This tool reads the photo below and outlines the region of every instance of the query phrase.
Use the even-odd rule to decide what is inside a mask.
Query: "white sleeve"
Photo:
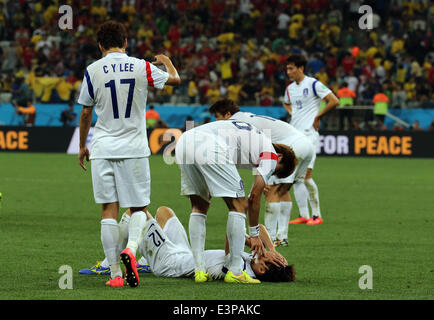
[[[258,173],[263,177],[265,184],[268,184],[268,181],[273,173],[275,169],[277,164],[277,160],[273,158],[262,158],[259,163],[258,167],[256,168]],[[273,153],[273,154],[277,159],[277,155]]]
[[[291,104],[289,93],[289,86],[287,86],[284,94],[284,98],[283,100],[285,104]]]
[[[329,88],[326,87],[323,83],[318,80],[316,80],[313,82],[314,92],[316,91],[316,95],[322,99],[332,92]]]
[[[88,72],[86,69],[81,86],[80,94],[78,100],[77,99],[78,104],[84,105],[87,106],[93,106],[94,104],[94,91],[93,86]]]
[[[145,61],[146,65],[146,75],[149,87],[150,86],[162,90],[169,77],[168,73],[160,69],[151,63],[147,61]]]

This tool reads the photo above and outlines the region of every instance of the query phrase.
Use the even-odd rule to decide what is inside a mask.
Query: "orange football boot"
[[[309,225],[315,225],[322,224],[323,222],[323,221],[322,217],[315,217],[317,218],[312,218],[307,221],[306,224]]]
[[[291,221],[289,221],[289,224],[302,224],[307,223],[308,219],[301,217],[299,217]]]
[[[137,287],[139,283],[139,278],[136,265],[137,265],[135,256],[133,254],[129,248],[125,248],[121,253],[120,255],[121,259],[125,266],[125,278],[130,287]]]
[[[105,285],[107,286],[114,287],[123,287],[124,285],[124,279],[120,276],[118,276],[113,279],[111,279],[108,281],[107,281]]]

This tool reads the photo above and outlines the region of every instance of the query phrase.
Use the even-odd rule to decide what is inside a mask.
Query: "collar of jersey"
[[[302,82],[306,80],[307,76],[305,75],[302,81],[301,81],[297,84],[298,83],[294,81],[297,86],[299,86],[303,83]]]
[[[126,55],[126,53],[118,52],[111,52],[107,54],[106,53],[106,57],[113,55]]]

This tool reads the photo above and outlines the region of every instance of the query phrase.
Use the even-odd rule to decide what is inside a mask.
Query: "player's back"
[[[270,137],[273,143],[284,144],[289,145],[293,142],[299,139],[304,137],[304,134],[291,125],[283,121],[270,117],[266,116],[258,115],[248,112],[237,112],[229,119],[243,121],[249,123],[257,128],[261,130]]]
[[[251,168],[257,165],[262,152],[275,152],[270,138],[257,128],[250,124],[242,121],[234,120],[222,120],[208,123],[207,123],[184,132],[176,147],[177,163],[232,163],[243,168]],[[180,158],[183,156],[180,151],[183,147],[186,152],[187,159]]]
[[[153,85],[151,66],[147,61],[128,56],[124,53],[110,53],[87,67],[84,84],[87,88],[87,93],[93,103],[98,118],[95,128],[92,145],[91,159],[100,158],[129,158],[150,156],[146,133],[146,115],[147,85]],[[81,93],[80,95],[81,103],[86,105]]]

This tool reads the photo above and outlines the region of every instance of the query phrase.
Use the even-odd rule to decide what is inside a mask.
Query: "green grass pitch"
[[[94,203],[90,169],[86,173],[79,167],[76,157],[62,154],[35,154],[1,153],[0,158],[0,191],[3,195],[0,217],[0,239],[2,250],[0,265],[3,275],[0,279],[0,299],[203,299],[272,299],[433,299],[434,295],[434,179],[434,159],[407,159],[318,157],[314,177],[319,187],[321,206],[325,223],[318,226],[290,225],[289,247],[278,249],[297,270],[297,281],[293,283],[263,283],[257,286],[231,285],[218,281],[196,285],[192,279],[170,279],[158,278],[151,274],[142,275],[139,288],[105,288],[106,276],[87,276],[77,274],[80,268],[91,266],[104,257],[100,239],[100,206]],[[158,206],[165,205],[174,209],[184,226],[187,227],[190,210],[189,200],[179,195],[180,183],[179,168],[175,165],[166,165],[161,156],[150,156],[152,187],[150,211],[154,214]],[[213,199],[207,222],[207,249],[222,249],[224,245],[227,210],[222,199]],[[70,265],[73,271],[73,290],[59,289],[59,268],[63,265]],[[359,268],[364,265],[371,265],[373,273],[373,289],[361,290],[359,286]],[[252,175],[247,171],[241,171],[247,190],[251,187]],[[291,217],[299,215],[295,204]]]

